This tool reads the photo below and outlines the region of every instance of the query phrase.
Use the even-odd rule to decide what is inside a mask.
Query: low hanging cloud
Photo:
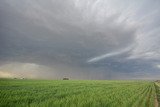
[[[40,78],[53,78],[67,76],[76,79],[103,79],[130,78],[143,77],[143,75],[137,75],[139,74],[148,73],[156,75],[158,70],[155,66],[154,59],[158,64],[159,52],[159,39],[160,41],[159,32],[159,15],[160,11],[159,6],[160,2],[158,0],[152,1],[147,0],[141,1],[130,1],[126,0],[122,1],[112,0],[60,0],[26,0],[6,0],[4,1],[0,1],[0,12],[1,16],[0,23],[0,66],[3,70],[0,75],[4,77],[5,75],[9,77],[21,73],[21,76]],[[129,72],[127,66],[130,66],[133,70]],[[151,66],[148,72],[145,65]],[[9,66],[13,66],[7,71],[4,70]],[[16,66],[20,66],[19,69],[12,69]],[[30,64],[26,68],[22,69],[26,64]],[[135,71],[140,71],[138,72],[135,76]],[[135,64],[139,61],[139,65]],[[146,60],[151,63],[146,63]],[[121,67],[114,67],[117,66],[121,65]],[[33,68],[29,69],[32,65]]]

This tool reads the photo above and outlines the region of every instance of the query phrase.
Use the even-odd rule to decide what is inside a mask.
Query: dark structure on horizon
[[[63,80],[69,80],[69,78],[65,77],[64,76]]]

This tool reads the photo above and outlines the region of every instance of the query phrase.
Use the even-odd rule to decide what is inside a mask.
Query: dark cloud
[[[48,1],[40,0],[26,0],[28,1],[20,0],[13,1],[11,0],[7,0],[3,1],[0,1],[0,12],[2,17],[0,20],[0,58],[1,70],[5,70],[9,66],[13,66],[6,72],[10,72],[14,66],[22,66],[26,65],[39,68],[31,69],[42,71],[32,75],[37,75],[36,77],[52,78],[58,77],[62,77],[66,75],[76,79],[102,79],[125,78],[123,77],[130,78],[138,76],[134,75],[135,71],[142,73],[141,70],[145,71],[150,70],[159,69],[157,68],[153,68],[153,62],[147,63],[141,58],[139,62],[139,50],[148,46],[148,44],[144,45],[140,43],[143,39],[137,39],[141,28],[137,22],[142,19],[135,15],[131,16],[130,13],[137,11],[133,4],[133,7],[129,1],[124,3],[130,4],[126,10],[121,7],[118,11],[118,7],[114,7],[118,1],[112,1],[114,2],[107,1],[112,5],[108,6],[105,1],[94,1],[88,0],[88,5],[83,1],[65,0],[67,1],[46,0]],[[112,52],[118,52],[118,51],[122,53],[114,55],[112,57],[106,58],[95,63],[87,63],[89,59],[96,57],[106,54],[112,54]],[[147,6],[144,1],[144,6],[139,5],[140,9],[140,13],[138,14],[143,13],[143,11]],[[135,46],[128,51],[124,51],[127,47],[131,47]],[[149,8],[155,11],[156,11],[156,8]],[[23,67],[22,72],[26,72]],[[46,74],[41,72],[46,70]],[[7,62],[8,66],[4,66]],[[149,13],[144,13],[145,16]],[[153,24],[153,26],[159,26],[154,24]],[[138,4],[140,2],[134,2]],[[106,5],[108,9],[104,6]],[[133,8],[130,10],[131,6]],[[32,65],[36,64],[37,66]],[[154,17],[150,19],[154,19]]]

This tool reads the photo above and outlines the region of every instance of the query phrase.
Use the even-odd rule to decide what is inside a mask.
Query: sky
[[[0,3],[0,78],[25,78],[48,79],[62,79],[63,77],[67,77],[71,79],[160,79],[160,34],[160,0],[122,0],[124,1],[116,0],[1,0]]]

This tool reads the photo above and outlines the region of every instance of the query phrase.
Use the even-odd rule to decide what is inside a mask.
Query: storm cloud
[[[159,37],[160,29],[160,10],[159,6],[160,2],[159,0],[149,1],[151,0],[133,1],[126,0],[122,1],[114,0],[51,0],[6,0],[4,1],[0,1],[0,16],[1,14],[0,23],[0,77],[18,77],[35,78],[56,79],[60,79],[66,76],[72,79],[155,79],[160,77],[160,50],[160,35]]]

